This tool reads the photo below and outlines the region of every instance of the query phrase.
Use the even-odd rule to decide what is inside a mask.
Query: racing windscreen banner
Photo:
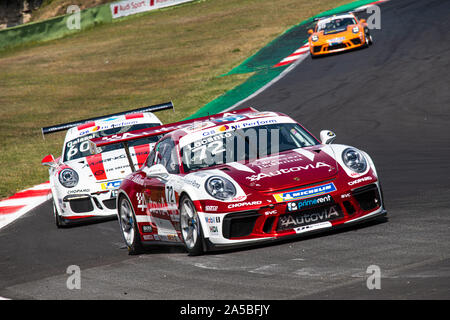
[[[192,2],[194,0],[124,0],[117,2],[113,3],[110,5],[112,16],[114,19],[126,16],[144,12],[158,9],[162,8],[176,5],[188,2]]]
[[[178,129],[183,129],[191,133],[201,130],[206,126],[210,125],[209,120],[219,121],[231,121],[235,120],[236,115],[240,115],[251,112],[257,112],[257,110],[251,107],[248,108],[240,109],[208,116],[192,119],[164,125],[134,131],[115,134],[110,136],[94,138],[90,140],[89,147],[91,154],[95,154],[101,152],[98,148],[117,143],[122,143],[145,138],[153,136],[165,134]]]

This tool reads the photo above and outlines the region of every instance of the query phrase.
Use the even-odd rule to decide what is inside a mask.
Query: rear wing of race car
[[[128,142],[130,141],[142,139],[158,135],[163,135],[176,130],[186,128],[190,126],[198,124],[199,125],[206,120],[213,120],[223,118],[230,116],[252,112],[256,112],[259,111],[251,107],[239,110],[221,113],[210,116],[207,116],[178,122],[155,127],[122,133],[104,137],[95,138],[89,141],[89,147],[92,154],[100,153],[101,152],[100,148],[108,145],[121,143],[125,150],[131,170],[135,171],[134,165],[129,150]]]
[[[119,116],[131,114],[135,113],[150,112],[155,112],[170,109],[174,109],[172,101],[164,103],[140,108],[121,112],[112,114],[80,120],[72,122],[55,125],[41,128],[42,133],[44,137],[44,135],[61,131],[67,130],[73,127],[83,124],[87,122],[94,121],[115,116]]]
[[[320,21],[321,20],[330,18],[353,13],[358,12],[360,11],[351,10],[353,11],[345,11],[340,13],[336,13],[334,14],[321,16],[315,17],[313,19],[314,22]]]

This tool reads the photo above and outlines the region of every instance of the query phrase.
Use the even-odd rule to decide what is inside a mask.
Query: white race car
[[[162,125],[161,121],[151,112],[169,109],[173,109],[173,104],[169,102],[163,104],[132,110],[125,112],[42,128],[42,133],[47,134],[67,130],[61,156],[55,159],[52,155],[48,155],[41,160],[43,165],[49,166],[49,178],[53,200],[53,208],[55,220],[57,227],[63,227],[81,222],[96,221],[116,217],[116,191],[124,177],[143,164],[159,136],[133,141],[129,143],[119,144],[102,148],[101,153],[91,154],[89,147],[89,140],[94,138],[154,127]]]

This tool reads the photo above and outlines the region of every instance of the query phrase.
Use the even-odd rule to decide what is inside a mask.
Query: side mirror
[[[360,22],[362,23],[366,23],[366,20],[365,19],[361,19]]]
[[[313,30],[311,29],[309,29],[308,32],[308,34],[311,34],[309,35],[313,34]]]
[[[334,132],[327,130],[322,130],[320,133],[320,139],[322,144],[331,144],[336,139],[336,135]]]
[[[161,164],[156,164],[149,168],[146,168],[143,170],[149,178],[157,178],[165,180],[168,178],[169,174],[166,168]]]
[[[41,164],[43,165],[51,167],[56,167],[57,165],[55,160],[52,154],[46,156],[42,159]]]

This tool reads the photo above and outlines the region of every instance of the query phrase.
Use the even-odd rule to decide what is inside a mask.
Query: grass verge
[[[241,83],[251,75],[245,74],[220,77],[291,26],[323,11],[345,4],[349,0],[245,0],[205,0],[145,14],[104,25],[59,40],[38,44],[27,45],[0,53],[0,155],[0,198],[6,197],[20,190],[48,180],[48,170],[40,165],[40,160],[47,154],[59,155],[64,137],[62,133],[52,135],[43,140],[40,127],[144,106],[172,100],[175,106],[175,112],[167,111],[158,115],[165,123],[179,120],[191,114],[213,99]]]

